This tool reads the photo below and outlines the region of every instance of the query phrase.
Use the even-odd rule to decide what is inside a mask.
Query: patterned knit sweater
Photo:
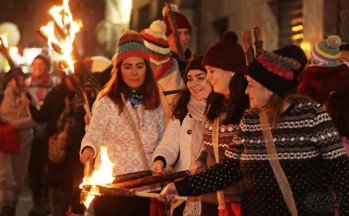
[[[349,162],[337,131],[334,127],[329,116],[319,104],[306,101],[298,101],[291,105],[282,115],[278,123],[278,129],[271,129],[280,162],[291,187],[299,215],[334,215],[333,203],[340,201],[340,208],[342,215],[349,215]],[[268,160],[259,120],[259,112],[257,110],[245,114],[240,125],[240,130],[225,154],[230,158],[223,159],[221,163],[200,174],[189,177],[175,183],[179,195],[197,195],[221,189],[228,185],[234,184],[243,178],[244,194],[241,203],[242,216],[271,215],[290,215]],[[336,193],[337,198],[333,199],[329,187]]]
[[[92,147],[97,154],[95,167],[99,168],[101,160],[99,152],[102,144],[106,146],[108,151],[108,155],[110,159],[114,164],[113,176],[124,174],[132,173],[145,170],[140,154],[137,147],[137,143],[131,127],[128,123],[124,113],[119,114],[118,106],[108,97],[106,96],[96,100],[92,110],[93,114],[88,128],[82,141],[81,148],[82,149],[87,146]],[[139,130],[138,129],[142,142],[144,151],[148,161],[148,165],[151,166],[152,162],[151,157],[155,148],[159,143],[163,135],[165,118],[162,106],[160,106],[154,110],[145,110],[143,104],[133,107],[128,100],[125,105],[125,107],[130,113]]]

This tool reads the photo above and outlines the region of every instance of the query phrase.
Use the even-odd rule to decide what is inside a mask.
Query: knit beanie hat
[[[223,39],[207,50],[203,58],[202,63],[203,66],[211,66],[219,68],[225,70],[234,72],[238,74],[246,74],[246,60],[244,51],[242,47],[237,43],[238,37],[236,33],[232,31],[228,31],[223,34]]]
[[[32,62],[34,62],[34,60],[38,59],[42,59],[46,65],[49,70],[50,70],[51,66],[51,61],[50,57],[44,54],[40,54],[38,55],[34,58]]]
[[[286,57],[283,57],[274,53],[268,52],[264,52],[263,54],[249,64],[247,74],[248,75],[268,89],[282,97],[288,94],[292,87],[292,83],[294,75],[294,71],[300,69],[300,63],[294,59]]]
[[[282,56],[292,58],[299,62],[301,66],[298,70],[293,71],[294,73],[294,77],[292,86],[295,87],[298,85],[297,79],[298,75],[302,72],[308,60],[307,61],[307,57],[305,53],[299,46],[292,44],[290,44],[278,49],[273,51],[275,53]]]
[[[314,45],[311,52],[311,56],[313,64],[320,66],[326,66],[330,67],[337,66],[339,65],[338,58],[339,48],[341,44],[341,39],[339,36],[335,35],[331,35],[326,39],[324,39]]]
[[[94,73],[100,73],[106,70],[112,64],[111,60],[103,56],[93,56],[90,58],[92,62],[91,63],[91,72]]]
[[[115,65],[117,65],[123,60],[126,58],[131,57],[140,57],[148,61],[149,61],[149,54],[147,48],[145,47],[143,39],[141,35],[137,32],[133,30],[126,30],[120,37],[118,41],[115,57]]]
[[[140,32],[144,39],[144,43],[146,47],[147,47],[149,51],[150,61],[155,64],[158,65],[168,62],[170,59],[171,52],[169,46],[168,42],[167,37],[165,34],[166,30],[166,25],[163,21],[157,20],[152,23],[148,29],[145,29]]]
[[[205,67],[201,65],[202,59],[203,59],[203,55],[199,55],[197,56],[187,64],[186,71],[185,69],[184,75],[183,77],[185,82],[189,81],[187,79],[187,75],[190,70],[200,70],[206,73],[207,73],[207,71]]]
[[[191,34],[192,30],[192,27],[187,18],[187,17],[180,13],[177,5],[171,4],[171,10],[173,14],[173,16],[177,26],[177,29],[186,28],[188,29],[190,34]],[[167,27],[166,30],[166,36],[170,35],[172,32],[171,28],[170,27],[170,23],[169,18],[170,20],[169,14],[165,14],[165,10],[163,8],[162,12],[163,16],[163,20],[165,23]]]

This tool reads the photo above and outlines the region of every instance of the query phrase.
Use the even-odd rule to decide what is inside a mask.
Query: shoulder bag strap
[[[160,99],[166,116],[166,126],[169,120],[172,116],[172,110],[168,103],[168,101],[160,85],[158,85]]]
[[[219,122],[219,117],[216,117],[213,124],[212,139],[213,147],[216,163],[219,163],[219,157],[218,140]],[[219,190],[218,192],[217,190],[218,209],[220,210],[225,209],[225,203],[224,192],[223,190]]]
[[[275,145],[269,125],[268,117],[266,113],[267,112],[260,112],[260,118],[261,126],[268,156],[269,156],[269,161],[271,165],[273,171],[276,178],[284,199],[289,210],[292,216],[297,216],[298,214],[294,198],[287,178],[281,166],[280,162],[278,158],[276,149]]]
[[[136,140],[137,146],[138,149],[140,154],[143,165],[145,170],[149,170],[150,168],[148,162],[146,158],[145,152],[142,144],[140,135],[136,125],[132,117],[125,104],[124,106],[123,113],[127,120],[132,130]]]

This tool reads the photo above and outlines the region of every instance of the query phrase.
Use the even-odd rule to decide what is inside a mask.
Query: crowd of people
[[[178,7],[172,5],[172,17],[167,9],[163,9],[163,19],[152,22],[149,27],[141,31],[127,30],[119,37],[115,54],[111,60],[100,56],[90,57],[81,62],[89,71],[78,70],[73,77],[62,72],[58,83],[51,75],[52,62],[47,54],[42,53],[35,57],[31,65],[31,77],[26,77],[19,69],[12,69],[8,73],[0,108],[0,123],[8,123],[19,133],[20,148],[17,153],[0,151],[0,216],[14,216],[26,175],[28,174],[33,203],[29,216],[82,216],[86,210],[80,202],[80,188],[84,175],[84,164],[91,162],[97,170],[102,164],[101,146],[106,147],[110,159],[114,165],[112,172],[114,177],[151,170],[154,175],[163,175],[170,167],[172,172],[190,171],[191,175],[163,186],[162,192],[157,187],[145,186],[133,190],[159,193],[159,201],[145,197],[104,195],[95,198],[92,205],[94,215],[108,216],[117,213],[121,215],[185,215],[189,216],[220,215],[224,210],[233,216],[280,215],[349,215],[349,45],[342,42],[340,36],[332,35],[314,44],[309,61],[301,48],[291,44],[273,51],[265,51],[248,64],[243,48],[238,42],[238,35],[233,31],[228,31],[203,54],[197,56],[189,46],[192,28],[187,18],[179,12]],[[173,31],[171,18],[175,19],[178,32]],[[184,201],[175,200],[177,195],[189,197]]]

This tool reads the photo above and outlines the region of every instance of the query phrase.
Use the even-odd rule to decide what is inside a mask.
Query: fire
[[[113,173],[113,169],[114,165],[110,160],[108,156],[107,149],[104,145],[100,147],[101,160],[101,164],[98,170],[94,170],[94,171],[91,176],[92,177],[84,177],[83,182],[80,186],[81,189],[84,185],[91,185],[91,188],[84,202],[85,207],[88,208],[90,204],[93,200],[95,196],[95,195],[99,195],[98,189],[93,186],[102,185],[106,185],[112,183],[114,180]]]
[[[49,22],[46,26],[42,26],[40,29],[41,33],[47,38],[49,46],[50,46],[56,51],[60,49],[62,50],[58,51],[60,61],[63,60],[67,63],[68,68],[65,68],[66,73],[74,73],[74,65],[75,61],[72,56],[76,32],[77,33],[79,32],[82,25],[80,21],[75,21],[70,10],[69,5],[69,0],[64,0],[62,6],[54,6],[50,9],[49,13],[50,13],[54,21]],[[55,34],[55,23],[59,30],[61,39],[58,39]],[[56,48],[58,44],[59,48]]]
[[[0,37],[1,39],[0,44],[2,42],[6,48],[7,46],[8,48],[8,43],[7,36],[5,34],[1,34]]]

